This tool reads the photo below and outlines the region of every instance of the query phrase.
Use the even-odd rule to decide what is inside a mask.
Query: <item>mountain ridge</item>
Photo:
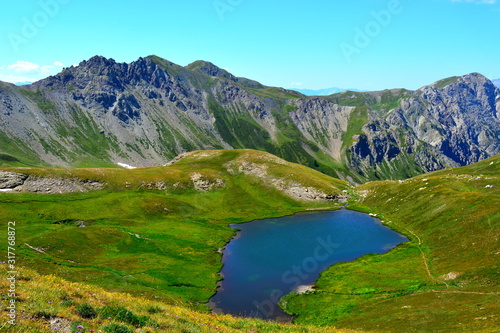
[[[293,162],[297,162],[333,176],[355,183],[376,179],[402,179],[425,172],[473,163],[500,152],[500,92],[486,77],[475,73],[440,81],[415,91],[396,89],[373,92],[345,92],[323,97],[308,97],[292,90],[266,86],[250,79],[238,78],[209,62],[197,61],[183,67],[153,55],[138,60],[129,64],[98,56],[83,61],[76,67],[65,68],[58,74],[23,87],[0,83],[0,110],[2,127],[0,131],[1,153],[11,160],[46,166],[115,166],[119,163],[137,166],[162,165],[179,154],[192,150],[246,148],[266,151]],[[0,156],[3,165],[10,164]]]

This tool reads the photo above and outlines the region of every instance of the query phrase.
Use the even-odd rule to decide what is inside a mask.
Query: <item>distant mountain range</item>
[[[342,88],[332,87],[333,88],[320,89],[316,90],[310,89],[297,89],[291,88],[289,89],[297,91],[307,96],[326,96],[338,93],[345,91],[349,91],[362,92],[366,90],[351,89],[353,88],[346,89]]]
[[[22,87],[0,82],[0,165],[25,165],[89,167],[126,165],[133,167],[162,165],[182,153],[195,150],[245,148],[267,151],[287,160],[312,167],[324,173],[355,183],[378,179],[402,179],[429,171],[469,164],[500,153],[500,91],[490,80],[478,73],[445,79],[416,90],[396,89],[372,92],[343,92],[323,97],[307,97],[292,90],[265,86],[253,80],[237,77],[209,62],[198,61],[183,67],[156,56],[141,58],[129,64],[116,62],[112,59],[97,56],[45,79]]]
[[[497,87],[500,88],[500,79],[495,79],[497,80],[492,80],[493,84]]]
[[[35,82],[36,81],[28,81],[24,82],[18,82],[14,84],[17,86],[22,86],[31,84]]]

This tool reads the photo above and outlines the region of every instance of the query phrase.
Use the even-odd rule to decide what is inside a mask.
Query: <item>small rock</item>
[[[75,223],[77,226],[78,227],[86,227],[85,223],[83,222],[85,221],[78,220],[80,221],[76,221]]]

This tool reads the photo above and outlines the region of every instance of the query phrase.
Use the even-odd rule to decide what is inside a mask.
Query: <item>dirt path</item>
[[[427,257],[426,257],[424,252],[421,247],[423,243],[420,237],[412,231],[411,230],[404,227],[398,225],[398,226],[414,236],[415,236],[418,241],[418,247],[421,253],[423,262],[427,273],[431,280],[441,283],[443,283],[448,287],[449,287],[447,283],[439,280],[432,275],[429,268],[428,261]]]
[[[441,291],[437,290],[432,290],[428,292],[442,293],[449,294],[455,293],[460,294],[469,294],[488,295],[500,295],[500,292],[482,292],[464,291],[449,291],[445,290]]]

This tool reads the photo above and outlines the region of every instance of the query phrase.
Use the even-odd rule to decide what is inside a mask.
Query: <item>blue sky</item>
[[[375,90],[400,87],[415,89],[446,77],[478,71],[491,79],[500,78],[500,0],[314,0],[307,2],[303,0],[153,0],[131,1],[33,0],[11,1],[1,0],[0,25],[0,80],[12,82],[35,80],[57,73],[64,67],[76,64],[95,55],[101,55],[112,58],[119,62],[131,62],[142,56],[154,54],[184,66],[196,60],[207,60],[237,75],[257,80],[268,85],[290,88],[305,88],[314,89],[336,87]]]

